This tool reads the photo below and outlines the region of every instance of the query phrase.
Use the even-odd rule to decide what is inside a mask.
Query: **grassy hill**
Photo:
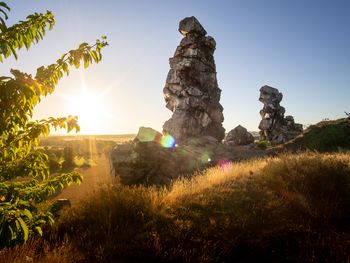
[[[321,152],[328,152],[342,150],[350,150],[350,118],[342,118],[342,119],[323,121],[309,127],[299,136],[276,149],[280,150],[281,149],[290,151],[305,150],[315,150]]]
[[[0,252],[0,262],[73,262],[319,262],[349,262],[350,250],[350,154],[341,153],[325,154],[307,152],[293,155],[288,154],[277,157],[223,165],[212,168],[189,179],[179,179],[168,189],[163,188],[129,187],[114,184],[102,189],[62,215],[58,223],[46,237],[33,240],[23,246]]]

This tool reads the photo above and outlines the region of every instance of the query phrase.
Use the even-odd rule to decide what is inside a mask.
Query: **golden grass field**
[[[107,184],[111,183],[112,179],[109,173],[110,171],[110,166],[109,162],[108,155],[99,153],[97,149],[96,142],[113,142],[116,144],[122,144],[128,142],[136,136],[132,134],[127,134],[125,135],[86,135],[64,136],[57,136],[49,137],[47,144],[54,144],[56,143],[49,140],[76,141],[87,140],[91,141],[91,151],[90,156],[93,161],[94,165],[92,167],[82,168],[78,168],[79,172],[83,175],[84,179],[80,185],[72,185],[64,189],[58,194],[52,200],[63,199],[69,199],[74,206],[78,201],[82,200],[88,196],[94,194],[100,188]]]
[[[0,255],[0,262],[124,262],[263,262],[335,262],[350,262],[350,234],[349,230],[350,210],[350,153],[323,154],[312,152],[305,152],[296,154],[284,154],[278,157],[259,159],[217,166],[196,174],[191,178],[176,180],[169,188],[161,188],[138,186],[123,186],[108,180],[106,159],[96,160],[97,166],[84,170],[85,184],[62,192],[60,196],[72,198],[74,206],[63,213],[57,223],[46,236],[32,240],[25,245],[2,251]],[[102,183],[102,187],[96,187],[96,183]]]

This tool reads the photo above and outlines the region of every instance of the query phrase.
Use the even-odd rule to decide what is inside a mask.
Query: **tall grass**
[[[10,258],[17,263],[26,256],[37,262],[42,262],[51,257],[61,262],[302,262],[350,262],[350,154],[321,154],[308,152],[295,155],[283,155],[279,157],[223,165],[212,168],[189,179],[179,179],[168,189],[160,189],[149,187],[127,187],[115,184],[102,189],[62,215],[58,223],[45,238],[11,250],[0,252],[0,262],[13,262],[5,260]],[[34,247],[45,247],[38,250]]]

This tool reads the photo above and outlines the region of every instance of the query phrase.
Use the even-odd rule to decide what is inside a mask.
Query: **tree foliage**
[[[45,202],[50,196],[71,183],[81,183],[82,177],[78,172],[74,171],[57,175],[51,175],[49,171],[48,156],[37,147],[40,136],[49,136],[51,127],[56,128],[66,128],[68,132],[74,130],[79,131],[78,118],[74,116],[56,118],[52,117],[37,121],[32,120],[34,107],[39,103],[42,97],[51,94],[62,77],[69,74],[71,65],[79,68],[83,62],[85,69],[93,62],[97,63],[102,59],[101,50],[107,43],[104,36],[93,44],[83,43],[77,48],[64,54],[54,63],[48,66],[38,68],[34,77],[17,69],[11,69],[12,76],[0,76],[0,248],[27,241],[30,236],[36,233],[41,235],[43,224],[53,224],[53,217],[50,212],[39,209],[41,203]],[[30,14],[26,19],[8,27],[6,23],[10,9],[6,3],[0,1],[0,63],[9,56],[18,58],[17,51],[24,47],[28,50],[31,45],[37,43],[43,39],[47,29],[51,30],[55,23],[54,15],[50,12]]]

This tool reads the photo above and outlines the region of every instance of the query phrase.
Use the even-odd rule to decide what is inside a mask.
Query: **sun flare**
[[[81,133],[88,134],[96,133],[96,131],[106,115],[106,111],[101,96],[97,94],[92,93],[84,91],[79,94],[74,95],[70,99],[71,108],[70,110],[70,114],[78,116],[78,122],[81,128]]]

